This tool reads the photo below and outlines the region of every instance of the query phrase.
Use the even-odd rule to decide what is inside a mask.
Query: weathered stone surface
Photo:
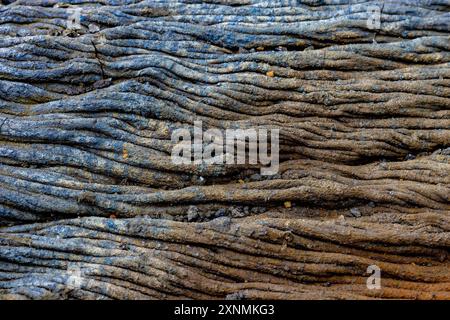
[[[450,298],[449,226],[450,212],[450,4],[448,0],[389,1],[335,0],[286,1],[224,0],[211,3],[182,1],[94,0],[9,0],[0,5],[0,298],[137,298],[272,298],[277,299],[320,298]],[[263,128],[280,130],[280,172],[274,177],[260,176],[260,165],[176,165],[171,162],[172,131],[192,125],[198,119],[205,128]],[[382,269],[382,290],[366,289],[367,266],[376,265]],[[72,11],[81,7],[81,29],[69,30],[66,25]],[[381,27],[373,29],[368,24],[373,6],[381,7]],[[77,290],[72,287],[73,268],[80,272]]]

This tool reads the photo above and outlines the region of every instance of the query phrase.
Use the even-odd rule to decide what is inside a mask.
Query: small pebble
[[[234,217],[243,217],[245,216],[245,212],[241,209],[243,208],[235,207],[231,207],[230,210],[231,215]]]
[[[199,211],[197,207],[195,206],[190,206],[188,210],[187,215],[188,221],[192,221],[198,218],[199,214]]]
[[[221,217],[226,215],[226,210],[223,208],[220,209],[215,212],[215,217]]]
[[[350,211],[353,216],[356,217],[360,217],[362,216],[360,210],[357,208],[352,208]]]

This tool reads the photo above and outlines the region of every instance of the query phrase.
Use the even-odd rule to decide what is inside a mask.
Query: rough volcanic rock
[[[163,299],[191,298],[350,299],[383,298],[450,299],[450,284],[450,1],[446,0],[326,0],[290,1],[228,0],[209,1],[69,0],[6,0],[0,7],[0,298]],[[173,131],[191,126],[201,120],[205,129],[280,129],[280,167],[277,176],[260,175],[261,165],[175,165],[171,158]],[[382,289],[370,290],[366,287],[367,267],[376,264],[382,271]],[[68,27],[75,11],[80,13],[79,28]],[[374,9],[380,9],[380,25],[373,27]]]

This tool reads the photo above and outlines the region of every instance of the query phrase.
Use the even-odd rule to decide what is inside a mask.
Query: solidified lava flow
[[[0,0],[0,299],[450,299],[450,0],[317,0],[297,1],[227,0],[205,1],[181,0]],[[276,172],[263,174],[267,164],[260,161],[206,163],[202,161],[175,162],[173,151],[180,142],[172,137],[179,132],[195,137],[195,123],[201,123],[203,132],[212,130],[225,137],[231,131],[279,133],[277,140],[270,139],[268,154],[277,158]],[[371,287],[367,280],[373,267],[381,271],[381,286]],[[250,154],[251,137],[239,143]]]

